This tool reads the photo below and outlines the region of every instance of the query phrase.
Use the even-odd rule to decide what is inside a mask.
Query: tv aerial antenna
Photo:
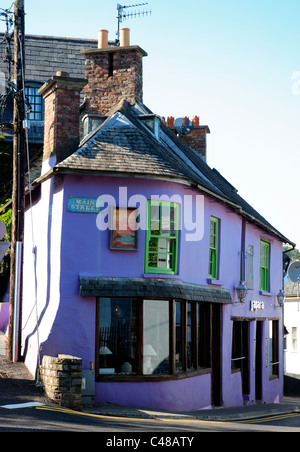
[[[118,25],[117,38],[116,42],[119,43],[120,39],[120,26],[122,22],[128,19],[147,16],[152,14],[152,13],[151,9],[145,10],[146,9],[140,10],[140,9],[132,11],[126,11],[126,9],[130,8],[130,9],[148,5],[147,1],[146,3],[141,3],[133,5],[129,5],[125,6],[126,5],[117,4],[117,8],[118,14],[117,18],[118,20]]]

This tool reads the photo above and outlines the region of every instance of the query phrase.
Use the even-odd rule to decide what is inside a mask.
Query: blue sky
[[[269,221],[300,248],[299,184],[298,179],[300,155],[300,0],[184,0],[148,0],[153,14],[144,18],[129,20],[122,25],[131,28],[131,43],[139,45],[148,52],[148,57],[144,59],[144,101],[149,108],[163,116],[188,116],[199,115],[201,124],[207,124],[212,132],[208,138],[208,165],[216,168],[238,189],[240,194]],[[108,0],[62,1],[25,0],[26,15],[26,33],[31,34],[88,38],[97,38],[98,29],[105,28],[109,30],[109,39],[114,39],[117,28],[117,1]],[[10,6],[12,0],[2,0],[2,7]],[[124,0],[118,0],[123,5],[135,4]]]

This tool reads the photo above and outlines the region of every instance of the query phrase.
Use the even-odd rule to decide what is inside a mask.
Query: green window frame
[[[210,237],[209,260],[209,278],[214,279],[218,279],[218,264],[219,242],[219,219],[215,217],[211,217],[210,228]]]
[[[268,292],[269,290],[269,276],[270,256],[270,243],[267,242],[263,240],[261,240],[260,245],[260,290]]]
[[[148,201],[148,211],[146,237],[145,264],[145,272],[150,273],[177,274],[178,250],[178,232],[179,210],[179,205],[175,203],[160,201]]]

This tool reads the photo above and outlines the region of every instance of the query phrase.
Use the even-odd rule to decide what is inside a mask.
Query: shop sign
[[[97,202],[98,198],[75,197],[69,197],[68,200],[68,210],[69,212],[78,213],[93,213],[97,214],[100,213],[103,208],[103,207],[102,203]]]
[[[250,309],[251,311],[264,310],[264,302],[260,301],[252,300],[250,302]]]

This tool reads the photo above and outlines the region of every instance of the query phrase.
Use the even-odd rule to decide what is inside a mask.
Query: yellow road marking
[[[93,417],[103,419],[110,419],[134,421],[163,421],[180,422],[184,423],[187,422],[192,423],[190,422],[197,423],[205,423],[209,422],[211,424],[225,424],[225,422],[217,421],[202,420],[196,419],[197,420],[191,419],[182,419],[160,418],[146,418],[136,417],[132,418],[126,417],[120,417],[104,415],[95,414],[76,411],[61,407],[48,406],[44,405],[45,406],[39,406],[35,409],[47,411],[52,411],[77,415],[89,417]]]
[[[113,416],[87,413],[73,410],[62,407],[48,406],[44,405],[42,406],[37,406],[34,408],[38,410],[51,411],[65,413],[101,419],[109,419],[133,421],[152,421],[186,423],[198,423],[221,424],[238,423],[249,424],[253,424],[278,420],[286,419],[300,416],[300,413],[295,413],[285,414],[254,419],[244,420],[217,421],[204,420],[196,419],[183,419],[161,418],[149,418],[133,417],[135,418]]]
[[[270,422],[275,420],[279,420],[296,417],[300,415],[297,413],[288,413],[290,414],[285,414],[260,418],[246,420],[236,421],[236,423],[255,423]]]

